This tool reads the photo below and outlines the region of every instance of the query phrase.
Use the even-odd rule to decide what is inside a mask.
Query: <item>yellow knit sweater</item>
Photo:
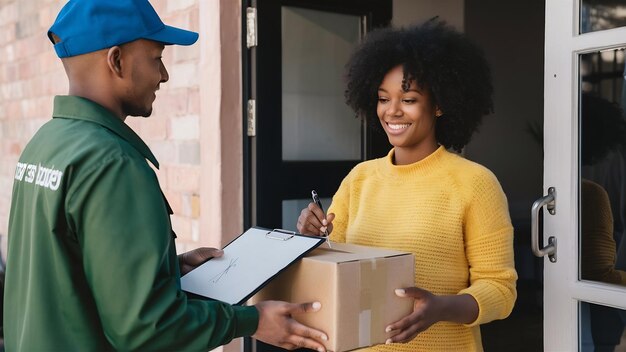
[[[415,255],[415,285],[441,295],[468,293],[475,298],[479,306],[479,317],[469,325],[446,322],[436,323],[409,343],[374,346],[371,350],[378,351],[471,351],[482,350],[479,324],[508,317],[516,299],[516,274],[513,255],[513,229],[511,225],[506,198],[495,176],[483,166],[467,160],[440,147],[432,154],[417,163],[399,166],[393,165],[393,149],[387,157],[359,163],[346,177],[334,197],[328,212],[336,213],[331,239],[335,241],[407,251]]]

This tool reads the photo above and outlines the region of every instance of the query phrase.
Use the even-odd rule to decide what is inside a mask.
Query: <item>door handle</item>
[[[539,244],[539,212],[541,208],[545,206],[549,214],[554,215],[556,212],[555,205],[556,207],[556,192],[554,187],[550,187],[548,190],[548,195],[544,196],[533,203],[531,211],[531,247],[534,254],[538,257],[543,257],[547,255],[551,263],[556,262],[557,239],[553,236],[549,237],[547,246],[540,248]]]

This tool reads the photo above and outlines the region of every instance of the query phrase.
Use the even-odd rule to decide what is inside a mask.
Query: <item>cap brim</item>
[[[166,25],[159,31],[143,38],[156,41],[162,43],[166,45],[192,45],[197,41],[198,37],[198,33]]]

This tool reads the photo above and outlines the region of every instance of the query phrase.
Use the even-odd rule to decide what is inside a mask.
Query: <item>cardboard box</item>
[[[411,253],[348,244],[332,243],[332,250],[325,244],[313,251],[281,273],[251,299],[251,303],[267,300],[280,300],[298,303],[320,301],[323,306],[319,312],[296,315],[295,319],[304,324],[326,332],[329,338],[325,345],[329,351],[344,351],[384,343],[389,338],[385,330],[387,325],[400,319],[411,313],[413,309],[413,300],[397,297],[394,292],[395,288],[414,287],[414,257]]]

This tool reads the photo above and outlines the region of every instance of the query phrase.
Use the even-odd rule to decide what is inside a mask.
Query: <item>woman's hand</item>
[[[299,233],[310,235],[323,236],[332,232],[333,227],[332,222],[335,216],[333,213],[329,213],[326,217],[324,213],[315,203],[311,202],[308,206],[302,210],[297,223],[297,229]]]
[[[421,288],[411,287],[411,288],[396,289],[396,295],[414,300],[414,308],[412,313],[398,321],[389,325],[386,330],[391,336],[385,343],[407,342],[411,340],[434,324],[440,321],[449,321],[464,324],[468,324],[476,320],[479,310],[478,305],[474,298],[468,294],[439,296]]]
[[[421,332],[426,330],[432,325],[440,320],[441,312],[441,305],[439,301],[439,297],[428,291],[415,287],[410,288],[396,289],[396,295],[414,300],[413,312],[409,315],[396,322],[391,324],[386,328],[386,332],[391,333],[391,337],[385,343],[407,342],[411,340]]]

